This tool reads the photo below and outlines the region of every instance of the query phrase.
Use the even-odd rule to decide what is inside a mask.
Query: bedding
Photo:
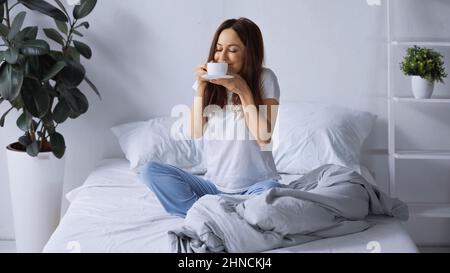
[[[121,124],[110,128],[111,131],[117,139],[122,151],[129,162],[129,168],[138,173],[141,166],[150,161],[155,161],[162,162],[173,165],[193,174],[205,174],[206,168],[203,164],[203,149],[201,141],[189,139],[183,131],[183,123],[177,122],[178,118],[168,117],[161,117],[157,118],[153,118],[147,121],[133,122]]]
[[[102,160],[88,177],[83,185],[69,192],[66,197],[71,203],[60,223],[43,250],[43,252],[96,252],[133,253],[170,252],[168,231],[174,229],[183,227],[183,219],[168,215],[160,205],[153,193],[144,185],[138,181],[137,173],[129,169],[129,162],[124,158]],[[362,232],[310,242],[290,247],[271,250],[266,252],[371,252],[375,249],[384,252],[417,252],[417,248],[402,226],[400,222],[390,217],[375,217],[368,220],[370,227]],[[302,176],[281,174],[283,184],[288,184]]]
[[[273,136],[273,156],[278,173],[295,174],[303,174],[326,164],[334,164],[351,168],[361,173],[360,164],[360,151],[363,143],[371,131],[377,116],[367,112],[343,107],[307,102],[288,102],[280,105]],[[186,130],[187,123],[183,119],[165,116],[167,117],[152,118],[147,121],[126,123],[112,127],[111,130],[119,142],[122,151],[130,163],[129,167],[136,172],[140,171],[139,167],[151,160],[173,165],[193,174],[205,174],[206,168],[204,151],[202,139],[193,140],[188,137]]]
[[[273,155],[278,172],[294,174],[298,173],[303,174],[327,164],[333,164],[348,167],[360,173],[360,154],[362,145],[370,133],[377,117],[373,113],[337,106],[307,102],[287,102],[280,105],[273,137]]]
[[[369,183],[355,171],[349,168],[331,164],[322,166],[285,186],[271,189],[258,196],[212,195],[205,195],[198,200],[187,213],[183,227],[170,231],[171,244],[173,252],[201,253],[214,252],[218,253],[225,252],[239,253],[246,252],[260,252],[282,247],[287,247],[324,238],[335,237],[360,232],[367,229],[370,225],[364,219],[370,215],[383,215],[396,218],[403,221],[408,220],[409,214],[407,205],[398,199],[389,197],[377,188]]]

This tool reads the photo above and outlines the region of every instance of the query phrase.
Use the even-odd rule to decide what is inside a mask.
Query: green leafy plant
[[[440,53],[435,51],[431,49],[416,46],[407,49],[407,53],[401,63],[401,69],[405,75],[410,76],[419,76],[429,81],[434,82],[439,82],[444,83],[443,79],[447,77],[444,66],[443,57]]]
[[[55,0],[57,7],[43,0],[20,0],[16,1],[6,0],[0,0],[0,35],[3,42],[0,46],[0,104],[9,101],[11,108],[0,117],[0,126],[4,127],[6,117],[14,108],[21,113],[15,124],[25,133],[18,140],[17,144],[19,148],[35,158],[40,152],[51,152],[58,158],[62,158],[66,149],[64,136],[57,132],[57,127],[69,119],[75,119],[88,111],[89,105],[87,98],[78,88],[84,80],[101,99],[99,92],[95,86],[86,76],[85,67],[80,63],[81,56],[87,59],[91,59],[92,51],[88,45],[78,40],[74,36],[83,37],[80,29],[88,29],[91,25],[86,21],[79,21],[91,13],[98,0],[81,0],[79,4],[73,7],[71,14],[59,0]],[[38,26],[23,27],[27,11],[19,11],[13,19],[10,12],[17,7],[38,12],[54,19],[56,28],[43,28],[46,39],[38,39]],[[51,49],[47,39],[53,40],[60,47],[56,49]]]

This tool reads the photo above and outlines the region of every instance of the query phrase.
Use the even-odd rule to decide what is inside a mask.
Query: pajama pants
[[[141,167],[139,176],[140,180],[152,190],[155,194],[166,211],[173,215],[179,216],[184,218],[187,212],[198,199],[204,195],[211,194],[211,195],[222,194],[228,194],[218,190],[212,182],[189,173],[177,167],[167,164],[154,161],[151,161]],[[245,191],[237,194],[244,195],[256,195],[275,187],[281,187],[277,180],[272,179],[256,183]]]

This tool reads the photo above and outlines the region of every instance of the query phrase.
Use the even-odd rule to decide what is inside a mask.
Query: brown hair
[[[256,106],[263,104],[261,92],[262,86],[261,73],[262,75],[262,67],[264,60],[264,47],[262,34],[258,26],[253,22],[246,18],[240,18],[236,19],[229,19],[222,23],[217,29],[212,42],[208,58],[208,62],[214,61],[215,52],[219,37],[222,31],[226,29],[233,29],[237,34],[245,46],[244,61],[242,70],[239,73],[242,78],[246,81],[253,95]],[[211,105],[217,105],[222,108],[227,104],[227,95],[225,87],[209,83],[208,83],[205,90],[204,107]],[[237,105],[241,104],[238,94],[233,94],[232,99],[233,103]]]

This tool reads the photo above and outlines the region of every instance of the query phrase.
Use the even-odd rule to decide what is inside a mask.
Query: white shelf
[[[439,98],[439,97],[427,99],[417,99],[413,97],[394,97],[392,98],[394,102],[403,103],[450,103],[450,98]]]
[[[450,47],[450,42],[446,41],[447,42],[441,41],[391,41],[391,44],[397,46],[412,46],[417,45],[417,46],[444,47]]]
[[[397,50],[396,46],[403,47],[411,47],[415,45],[425,47],[437,47],[450,48],[450,39],[435,38],[409,39],[396,39],[392,33],[391,23],[393,15],[392,10],[392,1],[386,1],[386,21],[387,41],[386,45],[387,49],[387,103],[388,139],[389,189],[389,195],[392,197],[397,197],[397,160],[450,160],[450,150],[398,150],[396,143],[396,107],[401,107],[400,104],[416,104],[440,106],[446,107],[446,103],[450,104],[450,97],[440,97],[436,96],[429,99],[417,99],[413,98],[412,93],[404,93],[411,94],[411,96],[396,96],[394,90],[393,72],[398,71],[398,64],[393,65],[394,57],[394,50]],[[450,204],[426,204],[415,204],[412,208],[413,214],[425,217],[450,217]],[[442,147],[449,149],[450,147]]]
[[[408,205],[411,217],[422,217],[443,218],[450,218],[450,204],[437,204],[417,203],[410,203]]]
[[[438,151],[416,150],[404,150],[402,151],[398,151],[394,153],[394,158],[399,159],[417,159],[446,160],[450,160],[450,151]]]

